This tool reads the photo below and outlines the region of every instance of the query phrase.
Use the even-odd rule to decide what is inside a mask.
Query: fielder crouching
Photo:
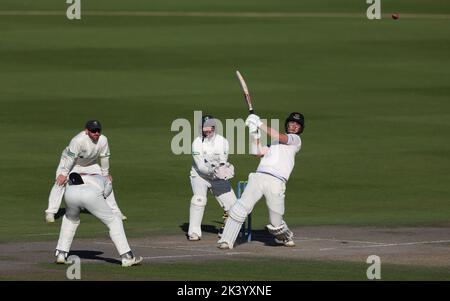
[[[200,240],[202,235],[201,224],[207,202],[207,193],[209,188],[226,213],[236,201],[236,196],[228,180],[234,176],[234,167],[228,162],[229,142],[223,137],[215,132],[216,126],[216,120],[210,115],[204,115],[202,119],[199,132],[199,136],[193,141],[192,148],[193,161],[190,174],[190,178],[193,194],[190,205],[190,211],[188,235],[188,239],[192,241],[196,241]]]
[[[252,140],[250,153],[262,158],[255,173],[249,173],[248,183],[241,197],[232,207],[229,211],[228,216],[222,236],[218,243],[219,249],[232,249],[243,223],[258,201],[265,196],[269,214],[270,224],[266,226],[268,230],[275,238],[275,242],[290,247],[295,246],[293,238],[293,234],[283,219],[285,208],[285,197],[286,183],[293,169],[295,162],[295,156],[301,148],[301,142],[300,135],[303,131],[304,127],[304,117],[301,113],[293,112],[288,117],[285,122],[285,134],[279,132],[262,123],[259,117],[254,114],[249,115],[246,121]],[[259,130],[266,132],[273,140],[270,147],[262,147],[260,143],[260,134]]]
[[[99,175],[81,175],[77,173],[70,173],[69,180],[64,195],[66,206],[66,212],[62,220],[60,234],[56,249],[56,263],[61,264],[65,263],[74,237],[77,229],[80,223],[80,212],[82,208],[86,209],[93,215],[102,221],[109,229],[109,235],[122,259],[122,266],[127,267],[138,264],[144,259],[141,257],[135,257],[129,246],[124,229],[122,219],[114,213],[110,206],[107,204],[106,199],[112,192],[112,183],[107,177]]]

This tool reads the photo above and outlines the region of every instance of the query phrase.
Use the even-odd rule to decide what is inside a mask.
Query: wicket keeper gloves
[[[253,125],[257,127],[258,128],[263,124],[261,120],[260,121],[260,117],[254,114],[250,114],[247,118],[245,122],[246,125],[250,128],[251,125]],[[253,132],[252,130],[251,132]]]
[[[214,173],[217,178],[226,180],[231,179],[234,175],[234,166],[231,164],[227,162],[226,164],[215,168]]]

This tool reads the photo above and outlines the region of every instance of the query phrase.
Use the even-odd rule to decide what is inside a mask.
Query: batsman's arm
[[[288,142],[288,136],[279,132],[276,130],[269,127],[263,123],[258,128],[265,132],[273,139],[279,141],[279,143],[283,144],[287,144]]]
[[[267,153],[268,149],[267,145],[263,147],[260,140],[260,135],[255,135],[252,133],[250,133],[251,140],[250,149],[250,154],[257,157],[262,157]]]

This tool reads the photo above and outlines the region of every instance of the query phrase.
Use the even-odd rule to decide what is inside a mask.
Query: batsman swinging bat
[[[254,114],[254,110],[253,110],[251,98],[246,84],[242,76],[239,71],[236,71],[236,74],[238,78],[244,93],[244,97],[245,101],[248,106],[249,112],[250,114]]]

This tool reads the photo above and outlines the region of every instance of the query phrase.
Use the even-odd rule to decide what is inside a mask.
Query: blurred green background
[[[245,109],[234,73],[238,68],[247,79],[258,113],[263,117],[284,119],[291,110],[302,111],[306,117],[306,129],[303,135],[303,146],[287,190],[286,220],[293,226],[331,224],[436,224],[449,222],[450,143],[448,137],[450,126],[450,30],[448,18],[402,18],[396,21],[386,17],[378,21],[369,21],[364,16],[366,6],[357,1],[302,1],[277,2],[267,1],[146,1],[83,1],[81,11],[100,10],[221,11],[362,12],[362,18],[328,17],[305,18],[297,17],[119,17],[87,16],[78,21],[70,21],[64,16],[3,16],[0,20],[0,86],[2,147],[1,151],[1,239],[29,239],[26,235],[49,230],[43,222],[43,213],[61,151],[82,127],[87,119],[96,118],[102,121],[112,150],[111,167],[119,205],[130,218],[126,226],[138,235],[150,232],[180,232],[179,226],[187,221],[191,191],[188,177],[191,155],[174,156],[169,145],[175,133],[170,130],[171,122],[178,117],[193,121],[194,109],[210,113],[222,120],[245,118]],[[392,11],[430,12],[449,13],[450,3],[440,1],[391,1]],[[1,10],[26,9],[65,10],[67,4],[50,1],[2,1]],[[255,169],[259,161],[247,155],[230,155],[237,171],[233,184]],[[211,197],[204,221],[206,225],[220,217],[220,208]],[[255,226],[263,227],[268,217],[262,201],[255,209]],[[90,228],[103,227],[89,218],[79,233],[88,235]]]
[[[69,21],[65,15],[66,1],[29,1],[3,0],[0,4],[0,158],[0,241],[57,239],[58,225],[44,224],[44,212],[60,154],[72,137],[82,130],[86,120],[96,118],[102,122],[111,147],[111,167],[118,203],[129,219],[125,225],[129,237],[164,233],[184,235],[180,226],[188,222],[189,204],[192,194],[189,179],[191,155],[173,155],[169,146],[175,133],[169,128],[175,118],[193,119],[195,110],[202,110],[222,120],[244,118],[246,111],[234,71],[239,69],[247,80],[258,114],[263,118],[285,118],[290,111],[302,111],[306,118],[303,146],[287,188],[285,220],[292,226],[336,224],[345,225],[450,225],[450,181],[450,1],[382,1],[382,20],[370,21],[364,16],[368,6],[365,1],[219,0],[120,1],[116,0],[82,1],[82,20]],[[94,11],[167,12],[250,12],[321,13],[315,16],[288,15],[247,17],[239,15],[190,17],[181,15],[135,16],[131,14],[120,16],[88,15]],[[230,155],[237,173],[232,183],[245,179],[259,162],[248,155]],[[84,215],[77,237],[95,237],[107,232],[103,225],[90,216]],[[222,210],[214,199],[210,196],[203,223],[216,226],[221,219]],[[254,209],[254,227],[262,230],[269,217],[263,200]],[[392,20],[389,15],[399,11],[400,20]]]

